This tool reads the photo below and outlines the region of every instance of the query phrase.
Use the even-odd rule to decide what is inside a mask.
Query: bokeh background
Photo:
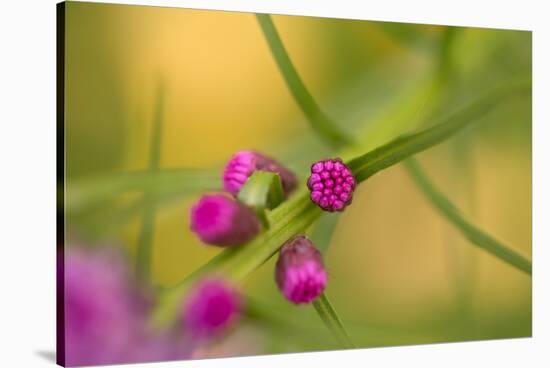
[[[332,153],[315,135],[285,85],[254,15],[245,13],[69,2],[66,9],[66,214],[67,244],[123,247],[132,265],[145,218],[152,219],[151,239],[153,248],[152,281],[156,287],[171,287],[218,253],[220,249],[203,245],[189,229],[189,208],[200,194],[178,190],[178,183],[172,183],[169,192],[154,198],[154,206],[143,205],[141,192],[135,190],[99,201],[83,197],[96,189],[109,191],[109,180],[126,171],[149,170],[154,120],[161,118],[159,170],[170,172],[189,167],[205,174],[204,191],[221,188],[221,169],[232,154],[241,149],[257,149],[279,159],[304,177],[309,164]],[[531,278],[471,245],[431,207],[399,164],[362,183],[356,192],[354,202],[339,219],[325,261],[331,277],[327,292],[356,345],[363,347],[531,336]],[[273,19],[290,56],[304,82],[324,111],[348,134],[365,137],[365,151],[412,130],[428,118],[445,115],[489,87],[514,78],[531,78],[531,32],[273,15]],[[531,99],[518,97],[500,106],[479,123],[450,140],[417,156],[432,179],[478,226],[530,257],[531,253]],[[196,353],[200,357],[332,349],[338,346],[312,307],[296,307],[283,300],[273,280],[274,258],[242,283],[244,293],[283,322],[247,319],[231,336]]]

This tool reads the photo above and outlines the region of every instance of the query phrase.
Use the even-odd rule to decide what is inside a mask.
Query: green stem
[[[405,166],[414,181],[431,203],[440,213],[457,227],[467,239],[476,245],[512,266],[530,275],[532,272],[532,266],[530,261],[516,251],[498,241],[480,229],[464,218],[460,212],[451,201],[447,198],[433,185],[420,166],[415,160],[411,159],[405,162]]]
[[[156,205],[151,192],[145,192],[143,196],[144,210],[142,224],[137,244],[136,265],[139,275],[146,280],[150,279],[152,259],[152,244],[153,242]],[[162,85],[159,85],[158,89],[153,121],[153,128],[151,138],[151,144],[149,162],[149,169],[154,172],[158,171],[160,164],[161,138],[162,132],[164,93]]]
[[[126,192],[145,192],[152,193],[157,197],[174,197],[192,194],[205,190],[218,190],[220,186],[219,170],[210,169],[206,170],[189,168],[145,170],[123,172],[90,178],[78,179],[67,185],[67,195],[71,200],[66,210],[69,215],[73,215],[83,213],[100,206],[103,202],[108,201]]]
[[[347,348],[354,348],[356,347],[351,340],[342,323],[334,309],[328,299],[325,293],[322,293],[318,298],[313,301],[313,305],[320,317],[328,328],[342,345]]]
[[[352,143],[352,139],[340,132],[337,126],[320,108],[306,87],[296,70],[283,44],[275,26],[269,14],[256,14],[256,16],[270,49],[270,50],[285,81],[287,86],[300,108],[307,118],[311,126],[319,135],[323,139],[329,144],[335,148],[339,148]]]

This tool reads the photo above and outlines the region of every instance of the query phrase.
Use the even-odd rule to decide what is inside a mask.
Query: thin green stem
[[[67,185],[67,196],[71,200],[66,210],[69,215],[73,215],[86,212],[102,205],[104,201],[109,201],[124,193],[130,192],[153,193],[158,197],[174,197],[192,194],[205,190],[216,190],[220,188],[219,170],[210,169],[206,170],[189,168],[167,169],[130,171],[89,178],[78,179]]]
[[[413,158],[405,162],[405,166],[416,184],[434,207],[448,220],[456,226],[461,231],[464,236],[474,244],[514,267],[530,275],[532,271],[531,261],[516,251],[500,242],[468,221],[464,217],[451,201],[440,192],[433,184],[424,172],[420,166]]]
[[[149,192],[145,192],[143,195],[144,208],[142,224],[137,244],[136,265],[139,275],[146,280],[150,278],[152,263],[152,247],[154,232],[154,226],[156,214],[156,204],[153,199],[153,195]],[[163,86],[159,84],[157,95],[157,99],[154,113],[149,162],[149,169],[154,172],[158,171],[160,164],[161,140],[162,133],[164,94]]]
[[[339,148],[352,143],[351,138],[342,133],[335,123],[322,111],[298,74],[283,44],[275,26],[269,14],[256,14],[256,16],[273,56],[289,90],[302,111],[305,115],[314,131],[323,139],[334,148]]]
[[[322,293],[318,298],[313,301],[313,305],[320,317],[328,328],[342,345],[347,348],[354,348],[356,347],[351,340],[343,325],[341,321],[328,299],[325,293]]]

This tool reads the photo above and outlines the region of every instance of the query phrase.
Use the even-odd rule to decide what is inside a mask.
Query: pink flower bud
[[[343,211],[346,206],[352,203],[352,195],[356,185],[356,182],[350,169],[343,163],[341,159],[337,158],[336,159],[321,161],[314,163],[311,167],[311,174],[307,182],[308,187],[311,193],[310,196],[311,200],[324,210],[329,212],[338,211]]]
[[[254,238],[261,230],[261,225],[259,220],[253,210],[225,195],[221,194],[208,194],[202,196],[198,202],[191,208],[191,228],[199,237],[204,243],[221,246],[232,246],[242,244],[247,242]]]
[[[237,321],[242,308],[240,295],[234,289],[221,279],[205,279],[195,286],[188,297],[183,309],[183,317],[184,327],[189,331],[192,336],[199,338],[208,338],[221,333],[229,328]]]
[[[324,268],[322,257],[320,253],[314,246],[311,241],[303,236],[297,236],[289,241],[281,248],[279,258],[276,265],[275,276],[278,287],[286,298],[290,301],[296,304],[309,303],[316,298],[324,291],[327,281],[327,274]]]
[[[265,171],[278,173],[281,179],[283,190],[287,197],[297,186],[297,180],[294,173],[273,159],[260,153],[253,151],[239,151],[232,157],[225,167],[223,175],[224,189],[233,195],[236,196],[249,177],[256,171]]]

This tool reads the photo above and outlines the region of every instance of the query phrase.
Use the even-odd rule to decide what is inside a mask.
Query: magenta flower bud
[[[195,286],[188,297],[183,309],[183,318],[184,326],[194,338],[209,338],[218,335],[235,324],[239,317],[242,307],[242,301],[237,291],[221,279],[205,279]]]
[[[277,173],[280,177],[285,195],[288,196],[297,186],[297,179],[294,173],[273,159],[255,151],[239,151],[232,157],[225,167],[223,175],[224,189],[233,195],[236,196],[249,177],[256,171],[265,171]]]
[[[253,210],[225,195],[221,194],[208,194],[202,196],[198,202],[191,208],[191,228],[199,237],[204,243],[221,246],[232,246],[242,244],[247,242],[254,238],[261,230],[261,225],[259,220]]]
[[[327,281],[327,274],[324,268],[322,257],[320,253],[314,246],[311,241],[303,236],[297,236],[289,241],[281,248],[279,258],[276,265],[275,274],[276,281],[279,288],[285,297],[290,301],[297,304],[309,303],[316,298],[324,291]]]
[[[311,200],[324,210],[330,212],[341,211],[352,202],[352,195],[356,185],[355,179],[350,169],[343,163],[341,159],[337,158],[336,159],[321,161],[314,163],[311,167],[311,174],[307,182],[308,187],[310,190],[310,196]]]

